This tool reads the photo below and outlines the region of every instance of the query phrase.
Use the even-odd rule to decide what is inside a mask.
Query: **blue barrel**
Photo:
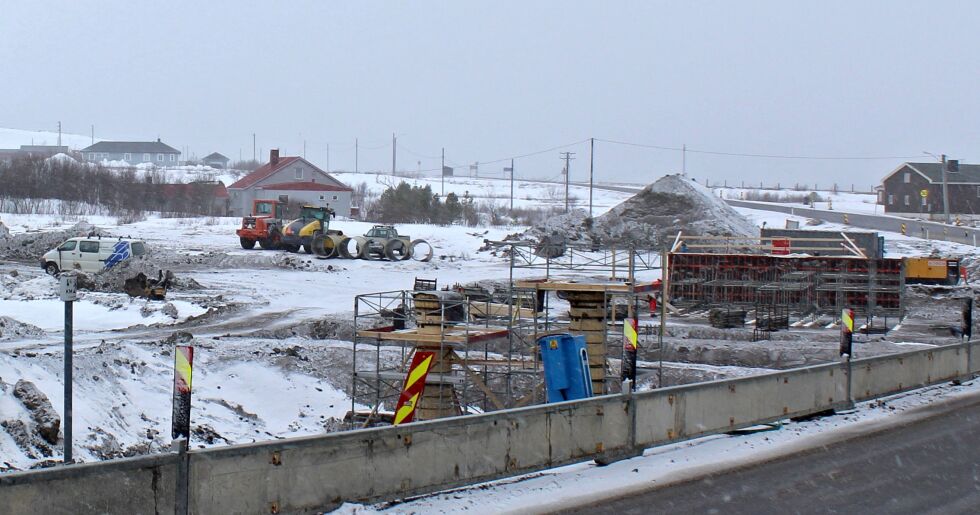
[[[592,396],[592,384],[588,364],[585,337],[580,335],[560,334],[552,334],[538,339],[544,371],[547,399],[549,403],[587,398]]]

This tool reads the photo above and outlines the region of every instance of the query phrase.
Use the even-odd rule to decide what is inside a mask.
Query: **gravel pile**
[[[753,224],[704,187],[682,174],[676,174],[663,177],[596,219],[590,220],[585,210],[577,210],[552,218],[544,224],[529,231],[525,236],[539,239],[544,236],[560,235],[571,241],[598,241],[605,245],[634,245],[641,248],[658,249],[670,244],[679,231],[689,235],[742,236],[757,236],[760,230]]]

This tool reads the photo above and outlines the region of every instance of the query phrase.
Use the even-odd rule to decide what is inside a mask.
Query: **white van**
[[[96,237],[76,237],[66,241],[58,247],[44,254],[41,260],[41,266],[49,274],[54,275],[63,270],[78,270],[89,273],[93,273],[108,269],[125,260],[146,254],[145,242],[139,240],[102,238]]]

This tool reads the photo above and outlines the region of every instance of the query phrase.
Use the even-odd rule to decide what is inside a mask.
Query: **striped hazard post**
[[[622,362],[622,374],[621,378],[623,381],[628,380],[631,382],[631,389],[635,390],[636,374],[636,364],[638,344],[638,333],[637,335],[638,322],[636,318],[624,320],[624,358]]]
[[[852,345],[854,325],[854,310],[846,308],[842,310],[841,319],[841,330],[840,353],[841,356],[852,356]]]
[[[394,425],[411,422],[413,419],[424,389],[426,378],[435,358],[435,352],[429,351],[416,350],[395,410]]]
[[[191,394],[192,384],[192,372],[194,347],[187,345],[177,345],[175,349],[173,404],[172,433],[173,438],[189,438],[190,430]]]

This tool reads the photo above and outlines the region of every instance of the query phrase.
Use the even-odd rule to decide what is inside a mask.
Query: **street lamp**
[[[939,156],[923,150],[923,153],[936,159],[941,163],[942,185],[943,206],[944,214],[944,220],[946,224],[950,224],[950,219],[948,195],[947,172],[947,159],[945,153]]]

